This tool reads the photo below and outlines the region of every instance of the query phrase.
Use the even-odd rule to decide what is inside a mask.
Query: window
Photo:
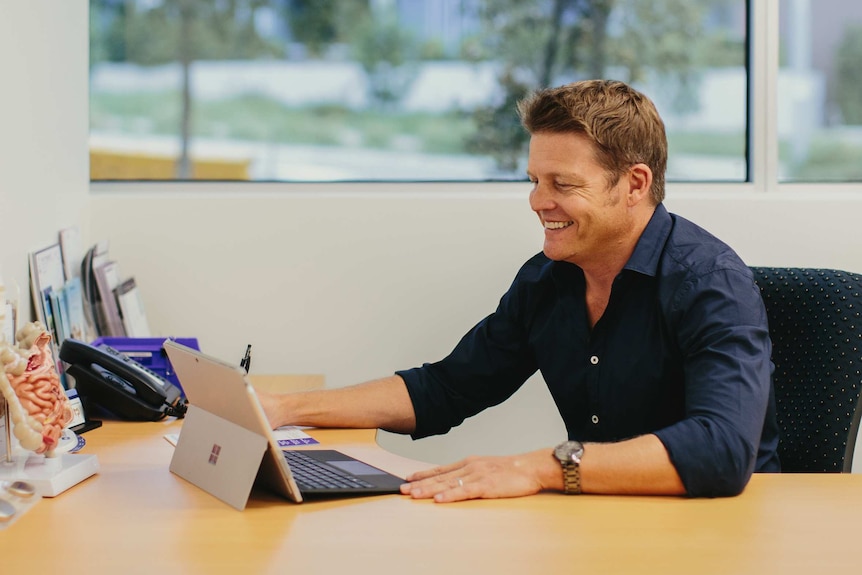
[[[779,180],[786,182],[862,181],[862,3],[855,0],[780,0],[780,63],[778,83]]]
[[[368,0],[91,0],[91,178],[97,180],[408,181],[524,180],[526,137],[519,125],[513,104],[531,89],[589,77],[612,77],[635,84],[655,101],[666,122],[670,149],[668,180],[743,182],[749,180],[748,139],[747,2],[738,0]]]

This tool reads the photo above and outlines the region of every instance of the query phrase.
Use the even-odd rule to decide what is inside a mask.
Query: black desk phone
[[[59,355],[61,360],[68,364],[66,373],[75,379],[75,387],[85,404],[91,402],[121,419],[140,421],[157,421],[169,415],[182,418],[187,408],[182,392],[176,385],[118,351],[104,344],[95,347],[78,340],[67,338],[61,345]]]

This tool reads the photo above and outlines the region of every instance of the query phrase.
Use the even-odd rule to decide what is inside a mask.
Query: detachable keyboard
[[[295,481],[300,490],[306,489],[361,489],[373,487],[373,485],[355,476],[340,470],[332,466],[314,459],[301,451],[291,450],[283,452]]]

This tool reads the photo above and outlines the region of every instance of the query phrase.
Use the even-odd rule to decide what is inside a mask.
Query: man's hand
[[[470,499],[519,497],[534,494],[546,489],[560,489],[562,485],[562,473],[559,463],[554,459],[551,450],[545,449],[525,454],[509,456],[471,457],[452,464],[414,473],[407,478],[408,482],[401,487],[401,492],[414,498],[433,498],[435,502],[452,502]]]

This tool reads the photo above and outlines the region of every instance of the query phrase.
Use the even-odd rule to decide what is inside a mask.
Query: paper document
[[[279,447],[287,447],[303,445],[310,445],[319,444],[319,441],[308,435],[298,427],[294,426],[284,426],[279,428],[275,429],[273,433],[278,443]],[[172,445],[176,446],[180,433],[170,433],[163,437]]]

